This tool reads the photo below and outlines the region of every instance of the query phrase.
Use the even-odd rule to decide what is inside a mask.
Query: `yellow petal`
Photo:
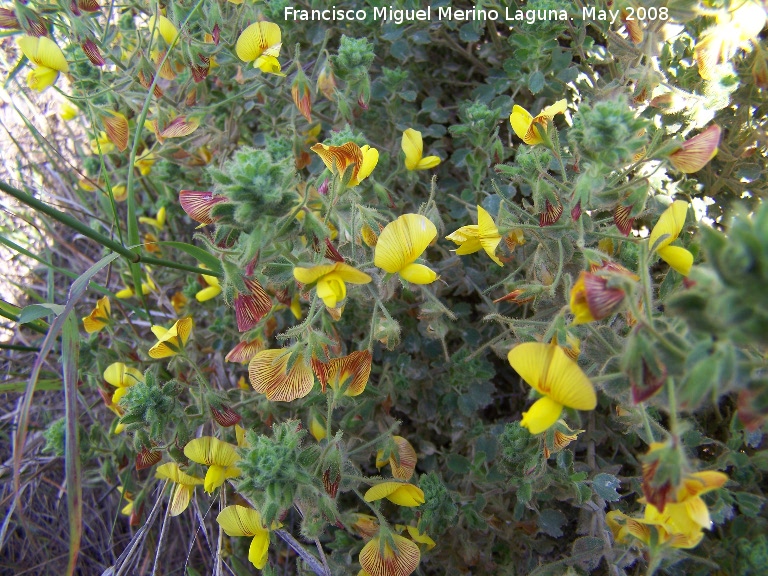
[[[367,274],[351,266],[344,263],[337,263],[335,266],[335,273],[346,282],[354,284],[368,284],[373,279]]]
[[[45,36],[38,37],[28,36],[23,36],[17,40],[17,44],[25,56],[33,63],[38,66],[53,70],[55,80],[56,72],[66,72],[69,70],[67,61],[61,49],[49,38]]]
[[[429,284],[435,281],[438,277],[436,273],[425,265],[413,263],[415,264],[410,264],[400,271],[400,276],[405,280],[412,283],[422,285]]]
[[[331,172],[340,177],[351,167],[353,171],[349,184],[351,186],[356,185],[352,183],[358,181],[358,174],[364,161],[364,157],[362,149],[352,142],[348,142],[340,146],[331,146],[323,144],[317,144],[311,147],[311,150],[318,154],[326,166]]]
[[[186,485],[180,484],[175,487],[171,501],[170,510],[170,516],[178,516],[187,508],[194,488]]]
[[[526,136],[533,121],[533,116],[525,109],[518,105],[514,105],[510,118],[511,125],[516,135],[527,143],[531,143],[526,141]]]
[[[365,501],[370,502],[384,498],[386,498],[396,504],[406,507],[415,507],[425,502],[423,491],[419,488],[411,484],[396,482],[383,482],[372,487],[365,493],[364,497]]]
[[[238,505],[231,505],[223,509],[218,515],[216,519],[217,522],[228,536],[245,536],[252,537],[263,532],[267,532],[262,522],[259,512],[253,509]]]
[[[363,159],[358,171],[358,173],[354,181],[354,183],[350,182],[350,186],[358,184],[370,175],[378,162],[379,156],[378,150],[367,145],[364,145],[361,149]]]
[[[122,387],[123,378],[125,373],[126,365],[121,362],[116,362],[109,365],[105,370],[103,374],[103,377],[105,381],[113,386],[118,387]]]
[[[722,472],[714,471],[703,471],[687,475],[677,493],[677,500],[682,501],[690,497],[696,496],[722,487],[728,481],[728,476]]]
[[[659,257],[672,267],[675,270],[684,276],[687,276],[690,272],[693,262],[693,254],[684,248],[676,246],[667,246],[657,250]]]
[[[254,62],[254,67],[259,69],[263,72],[273,74],[280,76],[285,76],[285,74],[281,72],[281,65],[275,56],[263,55],[257,58]]]
[[[204,302],[214,298],[220,294],[223,290],[218,286],[209,286],[197,292],[195,296],[198,302]]]
[[[677,200],[670,205],[660,217],[657,223],[654,227],[649,237],[649,246],[657,251],[669,245],[678,237],[684,226],[688,208],[688,202],[681,200]],[[659,242],[660,237],[667,235],[668,236]]]
[[[538,122],[544,119],[550,120],[554,118],[555,115],[564,113],[567,108],[567,101],[564,99],[562,99],[551,105],[544,108],[534,119],[534,121]]]
[[[334,389],[341,389],[349,382],[344,393],[348,396],[357,396],[363,392],[369,379],[372,365],[372,354],[367,350],[362,351],[355,351],[344,357],[331,359],[325,367],[325,372],[318,377],[324,389],[326,383]]]
[[[430,550],[436,546],[435,541],[430,538],[426,533],[420,533],[417,527],[408,525],[406,528],[407,532],[414,541],[427,546],[427,550]]]
[[[563,408],[563,405],[556,402],[546,395],[535,402],[528,411],[522,413],[521,426],[527,428],[531,434],[535,435],[543,432],[553,425],[559,418]]]
[[[155,477],[159,479],[167,479],[177,484],[181,484],[189,486],[193,486],[203,484],[204,480],[200,478],[187,474],[180,469],[177,463],[173,462],[168,462],[157,467],[155,473]]]
[[[281,30],[277,24],[269,22],[257,22],[247,27],[241,34],[238,39],[235,47],[237,55],[242,61],[249,62],[254,61],[266,51],[270,47],[278,46],[278,53],[281,42]],[[278,54],[270,54],[276,57]]]
[[[424,158],[417,164],[416,170],[423,170],[430,169],[435,167],[441,163],[441,159],[437,156],[429,156]]]
[[[256,391],[265,394],[269,400],[287,402],[307,396],[314,386],[314,380],[311,369],[304,362],[302,358],[298,358],[289,372],[287,366],[290,354],[286,350],[278,349],[262,350],[254,356],[249,364],[249,377],[251,384]]]
[[[433,223],[424,216],[417,214],[405,214],[388,224],[381,233],[375,249],[374,261],[375,265],[390,273],[398,273],[418,258],[437,235],[437,230]],[[428,283],[434,280],[433,278],[427,282],[415,282],[418,283]]]
[[[204,481],[204,490],[209,494],[222,485],[226,479],[225,467],[217,465],[211,465],[206,474]]]
[[[422,159],[423,149],[422,133],[410,128],[403,132],[401,143],[401,147],[405,155],[405,165],[408,170],[417,170]]]
[[[308,285],[315,282],[325,275],[335,271],[335,265],[331,264],[327,264],[325,265],[320,265],[309,268],[297,267],[293,270],[294,277],[297,281]]]
[[[39,66],[29,71],[26,78],[27,85],[32,89],[38,92],[41,92],[53,85],[58,77],[59,72],[53,69],[41,66]],[[104,150],[104,153],[108,153],[110,150]]]
[[[192,440],[185,446],[184,451],[185,456],[196,463],[203,464],[210,466],[216,465],[225,468],[233,465],[239,458],[236,451],[236,447],[233,445],[210,436],[205,436]]]
[[[336,273],[332,273],[326,275],[317,282],[317,294],[323,301],[326,306],[330,308],[335,308],[338,302],[343,301],[346,296],[346,287],[343,280]]]
[[[254,567],[260,570],[264,568],[267,562],[268,558],[269,534],[267,530],[258,532],[253,538],[249,550],[248,560],[254,565]]]
[[[532,342],[516,345],[508,354],[509,363],[520,375],[523,380],[539,392],[549,397],[556,403],[579,410],[593,410],[596,406],[596,395],[591,382],[575,362],[557,345]]]
[[[154,15],[149,18],[148,26],[150,30],[155,29],[155,20],[157,20],[157,29],[167,44],[171,44],[174,40],[178,33],[178,32],[174,24],[166,17],[161,14],[158,18]]]
[[[398,436],[393,436],[397,449],[397,455],[399,462],[395,459],[394,455],[390,456],[389,462],[391,467],[393,476],[398,479],[408,481],[413,475],[417,461],[417,455],[414,448],[405,438]]]

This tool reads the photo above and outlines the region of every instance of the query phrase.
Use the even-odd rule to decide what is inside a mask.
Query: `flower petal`
[[[716,123],[705,130],[683,143],[681,148],[668,157],[673,166],[684,173],[693,173],[698,171],[704,167],[717,153],[721,137],[721,129]]]
[[[693,254],[684,248],[676,246],[667,246],[657,250],[659,257],[672,267],[675,270],[684,276],[687,276],[690,272],[693,262]]]
[[[268,559],[269,531],[262,530],[253,537],[249,550],[248,560],[259,570],[265,567]]]
[[[245,28],[238,38],[235,49],[238,57],[243,61],[250,62],[255,60],[264,53],[267,49],[281,44],[281,32],[280,28],[277,24],[270,22],[257,22]],[[276,56],[279,54],[270,54]]]
[[[128,121],[123,114],[113,111],[109,111],[110,116],[102,116],[102,121],[108,138],[121,152],[127,149],[129,137],[129,128]]]
[[[344,357],[332,359],[323,367],[324,378],[320,378],[322,384],[325,380],[333,389],[343,388],[347,381],[351,379],[348,386],[345,391],[345,395],[350,396],[357,396],[363,392],[369,379],[372,363],[372,356],[370,351],[365,350],[363,351],[355,351]]]
[[[533,116],[525,109],[518,105],[514,105],[510,118],[511,125],[516,135],[527,143],[532,144],[526,140],[528,131],[533,121]],[[533,144],[540,143],[540,138],[538,142],[533,142]]]
[[[251,537],[267,531],[263,525],[261,517],[258,511],[239,505],[230,505],[223,509],[218,515],[216,519],[217,522],[228,536],[246,536]]]
[[[413,475],[417,461],[417,455],[415,450],[408,440],[399,436],[392,436],[397,448],[397,457],[399,465],[393,454],[391,455],[389,461],[392,471],[393,477],[403,480],[409,480]]]
[[[249,291],[249,294],[238,294],[235,300],[234,305],[237,325],[240,332],[244,332],[251,329],[256,326],[263,316],[267,314],[272,308],[272,301],[256,278],[250,279],[245,278],[244,281]]]
[[[239,460],[235,446],[211,436],[204,436],[188,442],[184,448],[184,452],[185,456],[196,463],[203,464],[210,466],[217,465],[223,467],[229,467]]]
[[[264,349],[265,345],[264,341],[260,337],[253,340],[241,342],[234,347],[225,357],[225,361],[239,363],[247,363],[260,351]]]
[[[293,274],[295,279],[303,284],[308,285],[313,283],[320,279],[321,277],[334,271],[337,265],[332,264],[326,264],[324,265],[320,265],[309,268],[298,267],[294,268]]]
[[[396,534],[391,534],[395,549],[393,550],[387,542],[379,537],[375,537],[363,547],[358,558],[364,572],[371,576],[408,576],[416,570],[420,561],[420,552],[418,546],[409,540]]]
[[[181,514],[188,506],[194,488],[183,484],[178,484],[175,488],[171,501],[169,515],[173,517]]]
[[[375,265],[390,273],[399,272],[412,263],[422,254],[437,235],[436,227],[428,218],[419,214],[404,214],[386,226],[381,233],[375,249],[374,261]]]
[[[528,411],[522,413],[521,426],[527,428],[530,433],[534,435],[542,433],[553,425],[559,418],[563,408],[563,405],[553,400],[549,396],[544,396],[535,402]]]
[[[304,362],[302,358],[298,358],[288,372],[287,366],[290,355],[285,349],[271,349],[258,352],[249,363],[249,378],[252,386],[257,392],[264,393],[269,400],[287,402],[307,396],[314,386],[314,380],[311,369]]]
[[[361,149],[363,159],[354,182],[354,184],[350,181],[350,185],[355,185],[360,183],[371,174],[378,162],[379,156],[378,150],[367,145],[364,145]]]
[[[66,72],[69,70],[67,61],[61,49],[49,38],[45,36],[38,37],[28,36],[23,36],[17,40],[17,44],[25,56],[36,65],[56,71],[61,72]]]
[[[652,250],[659,250],[669,245],[678,237],[684,226],[688,208],[688,202],[681,200],[677,200],[670,205],[662,214],[651,232],[649,239],[649,245]],[[667,237],[662,240],[659,239],[666,235]]]
[[[403,132],[401,143],[401,147],[405,155],[405,165],[407,170],[417,170],[422,159],[423,149],[422,133],[412,128],[409,128]]]
[[[423,491],[415,485],[398,482],[383,482],[372,487],[365,493],[364,497],[365,501],[370,502],[384,498],[388,499],[394,503],[406,507],[414,507],[424,503],[425,500]]]
[[[428,156],[421,159],[417,165],[416,170],[423,170],[430,169],[435,167],[441,163],[440,157],[432,155],[433,156]]]
[[[535,342],[528,342],[515,346],[508,355],[509,364],[516,370],[523,380],[539,392],[552,398],[554,402],[579,410],[593,410],[596,406],[596,395],[591,382],[575,362],[569,358],[561,348],[554,344],[547,344]]]
[[[222,195],[215,195],[209,191],[202,191],[182,190],[179,194],[179,199],[182,209],[194,220],[204,225],[210,224],[214,222],[211,213],[212,207],[221,202],[226,202],[226,197]]]

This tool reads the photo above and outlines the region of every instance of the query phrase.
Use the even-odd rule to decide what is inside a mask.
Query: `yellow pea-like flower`
[[[298,267],[294,268],[294,278],[299,282],[306,285],[316,283],[317,293],[327,307],[334,308],[346,298],[346,283],[355,284],[366,284],[372,281],[370,276],[345,263],[338,262],[333,264],[327,264],[306,268]]]
[[[217,522],[228,536],[244,536],[253,538],[249,551],[248,559],[259,570],[264,568],[268,560],[269,530],[264,524],[259,512],[253,509],[238,505],[231,505],[223,509],[216,518]]]
[[[548,122],[552,120],[556,114],[563,114],[567,108],[567,103],[564,98],[554,104],[544,108],[538,115],[534,117],[526,110],[519,105],[515,105],[510,116],[510,122],[513,129],[517,136],[523,140],[526,144],[533,145],[540,144],[545,142],[542,132],[546,135]]]
[[[159,479],[168,479],[176,485],[173,491],[169,514],[171,516],[177,516],[183,512],[187,508],[196,485],[204,484],[204,479],[187,474],[181,470],[176,463],[170,462],[159,466],[156,470],[155,477]]]
[[[60,72],[69,72],[68,64],[62,50],[49,38],[45,36],[38,37],[25,35],[17,40],[17,45],[22,52],[34,66],[27,76],[27,85],[35,91],[41,92],[54,84]]]
[[[492,260],[501,267],[503,264],[495,254],[496,248],[501,241],[501,237],[495,224],[492,218],[488,212],[478,205],[478,224],[463,226],[445,238],[460,246],[455,253],[459,255],[471,254],[483,249]]]
[[[649,246],[666,262],[674,269],[684,276],[688,275],[693,263],[693,255],[685,248],[670,245],[680,235],[685,223],[688,207],[688,203],[682,200],[674,201],[661,216],[651,232],[649,239]]]
[[[418,170],[424,170],[433,168],[440,164],[441,160],[438,156],[433,156],[423,157],[423,142],[421,132],[411,128],[403,132],[401,147],[405,155],[405,165],[407,169],[411,171]]]
[[[82,318],[84,328],[88,334],[99,332],[103,328],[108,325],[111,315],[111,307],[108,296],[105,296],[98,300],[93,310],[86,317]]]
[[[364,495],[365,502],[370,502],[384,498],[400,506],[407,507],[415,507],[425,503],[425,497],[423,491],[415,485],[402,482],[389,481],[381,483],[371,487]]]
[[[318,154],[326,166],[332,173],[341,178],[348,169],[352,170],[352,175],[348,183],[349,187],[356,186],[371,174],[378,162],[379,156],[378,150],[367,145],[360,147],[353,142],[348,142],[340,146],[317,144],[311,147],[311,150]]]
[[[435,225],[425,216],[417,214],[405,214],[388,224],[381,233],[375,248],[374,257],[374,264],[389,273],[398,273],[404,280],[417,284],[429,284],[437,279],[437,274],[425,265],[414,263],[419,258],[436,236],[437,232]]]
[[[234,465],[240,460],[236,450],[236,446],[209,436],[204,436],[188,442],[184,449],[185,456],[194,462],[209,466],[204,481],[204,491],[210,493],[223,484],[225,480],[239,476],[242,472]]]
[[[565,406],[579,410],[592,410],[596,407],[597,397],[592,383],[577,364],[558,345],[533,342],[516,345],[508,354],[508,360],[523,380],[543,396],[532,405],[528,412],[523,413],[521,425],[527,428],[531,434],[538,434],[545,431],[557,421]]]
[[[277,24],[270,22],[257,22],[247,27],[238,38],[235,48],[237,56],[244,62],[253,62],[254,67],[259,68],[262,72],[285,76],[281,71],[281,66],[277,58],[281,48],[281,30]]]
[[[193,321],[191,317],[186,317],[176,321],[170,329],[155,325],[151,327],[153,334],[158,338],[158,342],[149,350],[149,356],[156,359],[160,359],[173,356],[179,353],[186,344],[191,333],[193,325]]]

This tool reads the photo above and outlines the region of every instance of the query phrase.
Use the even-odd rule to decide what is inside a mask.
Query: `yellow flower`
[[[270,22],[257,22],[247,27],[238,38],[235,49],[238,57],[245,62],[253,62],[254,67],[259,68],[262,72],[285,76],[281,72],[281,66],[277,58],[281,48],[281,30],[277,24]]]
[[[569,358],[563,350],[555,344],[528,342],[516,346],[507,354],[511,367],[516,370],[523,380],[543,396],[532,405],[528,412],[524,412],[521,425],[527,428],[531,434],[538,434],[545,431],[557,421],[564,407],[568,407],[580,410],[593,410],[596,406],[597,398],[592,383],[575,362]]]
[[[593,266],[593,272],[581,272],[577,281],[571,289],[570,298],[570,308],[575,317],[572,324],[576,325],[604,319],[614,313],[623,302],[626,295],[624,290],[619,287],[610,287],[609,282],[612,277],[624,276],[635,281],[640,280],[637,276],[621,266],[612,262],[606,262],[600,266]]]
[[[207,287],[199,291],[195,294],[195,298],[201,303],[214,298],[222,292],[222,289],[216,276],[206,275],[202,275],[203,278],[207,285]]]
[[[417,461],[417,455],[414,448],[405,438],[396,435],[392,437],[396,448],[389,453],[387,458],[384,458],[384,450],[377,451],[376,458],[376,467],[380,469],[387,464],[391,466],[393,477],[403,480],[410,480],[414,472]]]
[[[661,216],[651,232],[649,239],[649,245],[659,256],[663,260],[682,275],[687,276],[690,271],[693,261],[693,255],[685,248],[669,245],[677,239],[682,230],[685,223],[688,206],[687,201],[679,200],[674,202]]]
[[[234,445],[222,441],[210,436],[204,436],[188,442],[184,449],[185,456],[196,463],[209,466],[204,482],[204,491],[210,493],[223,484],[225,480],[239,476],[242,472],[234,465],[239,459]]]
[[[203,479],[187,474],[179,469],[178,464],[171,462],[159,466],[156,470],[155,477],[159,479],[167,479],[176,484],[171,501],[169,516],[176,516],[180,514],[187,508],[192,495],[194,491],[194,487],[204,483]]]
[[[173,326],[169,329],[154,324],[151,328],[154,335],[158,338],[158,342],[149,349],[149,356],[153,358],[158,359],[174,356],[180,352],[186,344],[191,333],[193,325],[193,321],[191,317],[186,317],[176,321]]]
[[[694,49],[694,54],[697,61],[699,73],[702,78],[708,80],[713,79],[716,66],[730,60],[740,47],[749,48],[748,44],[754,41],[764,27],[768,16],[760,2],[746,1],[729,3],[729,10],[722,10],[716,17],[716,24],[704,31]]]
[[[404,537],[390,533],[388,537],[375,536],[364,546],[359,555],[359,561],[363,569],[362,572],[372,576],[408,576],[416,570],[420,561],[420,550],[416,544]]]
[[[156,158],[152,151],[148,150],[135,160],[134,166],[139,169],[141,175],[145,176],[149,174],[156,160]]]
[[[544,135],[546,135],[548,122],[552,120],[556,114],[563,114],[567,108],[567,101],[563,99],[550,106],[546,107],[535,117],[522,107],[515,105],[510,116],[510,122],[513,129],[517,136],[523,140],[526,144],[533,145],[544,143],[545,141],[540,128],[542,128]]]
[[[173,42],[177,35],[178,31],[174,24],[166,17],[162,15],[158,17],[152,15],[147,23],[150,30],[156,29],[165,41],[169,45]]]
[[[59,116],[66,122],[67,122],[75,118],[79,114],[79,109],[74,106],[68,101],[64,101],[60,103],[59,112]]]
[[[669,159],[675,168],[684,173],[693,173],[702,169],[710,160],[716,156],[721,137],[721,129],[717,124],[713,124],[712,126],[686,141],[682,143],[681,147],[670,155]]]
[[[471,254],[483,249],[494,262],[500,266],[504,265],[495,254],[496,249],[501,240],[498,230],[492,218],[488,212],[478,205],[478,224],[463,226],[445,238],[460,246],[455,253],[459,255]]]
[[[113,197],[116,202],[124,202],[127,198],[127,189],[125,185],[120,184],[112,187],[112,191]]]
[[[166,221],[166,210],[165,205],[158,210],[156,218],[146,217],[139,217],[139,222],[150,225],[154,227],[158,230],[162,230]]]
[[[425,533],[421,533],[418,531],[418,527],[410,525],[396,525],[395,529],[401,532],[404,528],[413,541],[419,544],[424,544],[426,547],[427,552],[436,546],[436,542]]]
[[[344,357],[330,359],[328,363],[322,363],[314,357],[311,362],[312,368],[321,384],[322,393],[326,391],[328,385],[334,390],[344,389],[344,395],[351,396],[358,396],[363,392],[369,379],[372,365],[372,355],[369,350],[355,351]]]
[[[226,362],[247,363],[260,351],[264,349],[265,345],[263,338],[255,338],[255,339],[238,343],[233,349],[229,351],[225,358]],[[247,385],[244,389],[248,389]]]
[[[398,217],[395,221],[388,224],[381,233],[375,248],[374,257],[375,265],[389,273],[398,273],[404,280],[417,284],[429,284],[437,279],[437,274],[425,265],[415,263],[436,236],[437,232],[435,225],[424,216],[417,214],[406,214]]]
[[[271,349],[258,352],[249,362],[249,377],[252,387],[258,392],[265,394],[270,401],[283,401],[287,402],[307,396],[314,386],[314,381],[312,370],[306,365],[301,357],[297,358],[292,367],[288,370],[288,362],[291,355],[289,350],[281,349]]]
[[[107,154],[113,152],[116,148],[109,138],[105,131],[101,131],[98,137],[89,141],[90,147],[93,154]]]
[[[658,543],[671,546],[675,548],[689,549],[696,547],[703,537],[703,532],[699,530],[694,534],[689,534],[670,532],[668,527],[653,510],[646,509],[644,518],[635,518],[627,516],[619,511],[613,511],[606,514],[606,522],[613,533],[614,539],[618,542],[625,542],[628,536],[633,536],[646,545],[650,545],[655,531],[655,539]]]
[[[82,318],[84,328],[88,334],[99,332],[103,328],[108,325],[111,314],[111,307],[108,296],[105,296],[98,300],[95,307],[86,317]]]
[[[390,481],[381,483],[371,487],[364,495],[365,502],[370,502],[384,498],[400,506],[407,507],[415,507],[424,503],[425,499],[423,491],[415,485],[401,482]]]
[[[112,397],[112,403],[116,405],[119,401],[128,391],[128,389],[138,382],[144,382],[144,376],[138,369],[126,366],[123,362],[115,362],[107,367],[103,374],[104,381],[117,388]]]
[[[346,282],[353,284],[366,284],[372,281],[370,276],[342,262],[315,266],[309,268],[295,267],[293,273],[297,281],[307,285],[317,282],[317,294],[328,308],[335,308],[337,304],[346,298]]]
[[[310,413],[308,429],[317,442],[319,442],[327,436],[327,427],[323,417],[313,408]]]
[[[59,73],[69,71],[68,64],[62,51],[51,39],[45,36],[38,37],[25,35],[17,39],[17,44],[24,55],[34,65],[27,77],[27,85],[35,91],[41,92],[55,83]]]
[[[157,286],[154,283],[147,267],[146,281],[141,284],[142,295],[146,295],[150,292],[157,290]],[[116,298],[121,299],[126,299],[135,296],[135,291],[131,287],[127,287],[115,293]]]
[[[422,133],[409,127],[403,134],[401,143],[401,147],[405,155],[405,163],[406,169],[411,171],[418,170],[423,170],[433,168],[440,164],[441,160],[438,156],[429,156],[423,159],[423,146]]]
[[[268,560],[269,530],[265,527],[260,514],[256,510],[238,505],[231,505],[223,509],[218,515],[216,520],[228,536],[244,536],[253,538],[249,551],[248,559],[259,570],[264,568]]]
[[[311,150],[318,154],[326,166],[333,173],[341,179],[348,169],[352,169],[352,175],[348,183],[349,187],[356,186],[371,174],[378,162],[379,154],[378,150],[367,145],[359,148],[354,142],[348,142],[340,146],[333,146],[322,144],[317,144],[311,147]]]

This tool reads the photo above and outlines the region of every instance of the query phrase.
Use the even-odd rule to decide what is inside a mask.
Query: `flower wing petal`
[[[693,254],[683,247],[673,246],[666,246],[657,250],[659,257],[666,262],[675,270],[684,276],[687,276],[690,272],[693,262]]]
[[[409,128],[403,132],[401,143],[401,147],[405,155],[405,165],[408,170],[417,170],[422,159],[423,149],[423,142],[421,133],[415,129]]]
[[[542,433],[553,425],[559,418],[563,408],[563,405],[556,402],[546,395],[535,402],[527,412],[522,413],[521,426],[527,428],[530,433],[534,435]]]
[[[661,216],[651,232],[649,239],[649,244],[652,249],[660,250],[673,242],[679,235],[685,223],[688,207],[688,202],[681,200],[677,200],[670,205]],[[659,241],[660,237],[667,235],[665,239]]]
[[[228,536],[247,536],[251,537],[265,531],[259,512],[253,509],[238,505],[230,505],[223,509],[218,515],[216,520]]]
[[[305,397],[311,390],[314,384],[312,370],[304,364],[303,359],[299,358],[288,372],[287,367],[289,355],[284,349],[271,349],[258,352],[249,363],[249,378],[252,386],[257,392],[264,393],[269,400],[290,402],[295,399]]]

